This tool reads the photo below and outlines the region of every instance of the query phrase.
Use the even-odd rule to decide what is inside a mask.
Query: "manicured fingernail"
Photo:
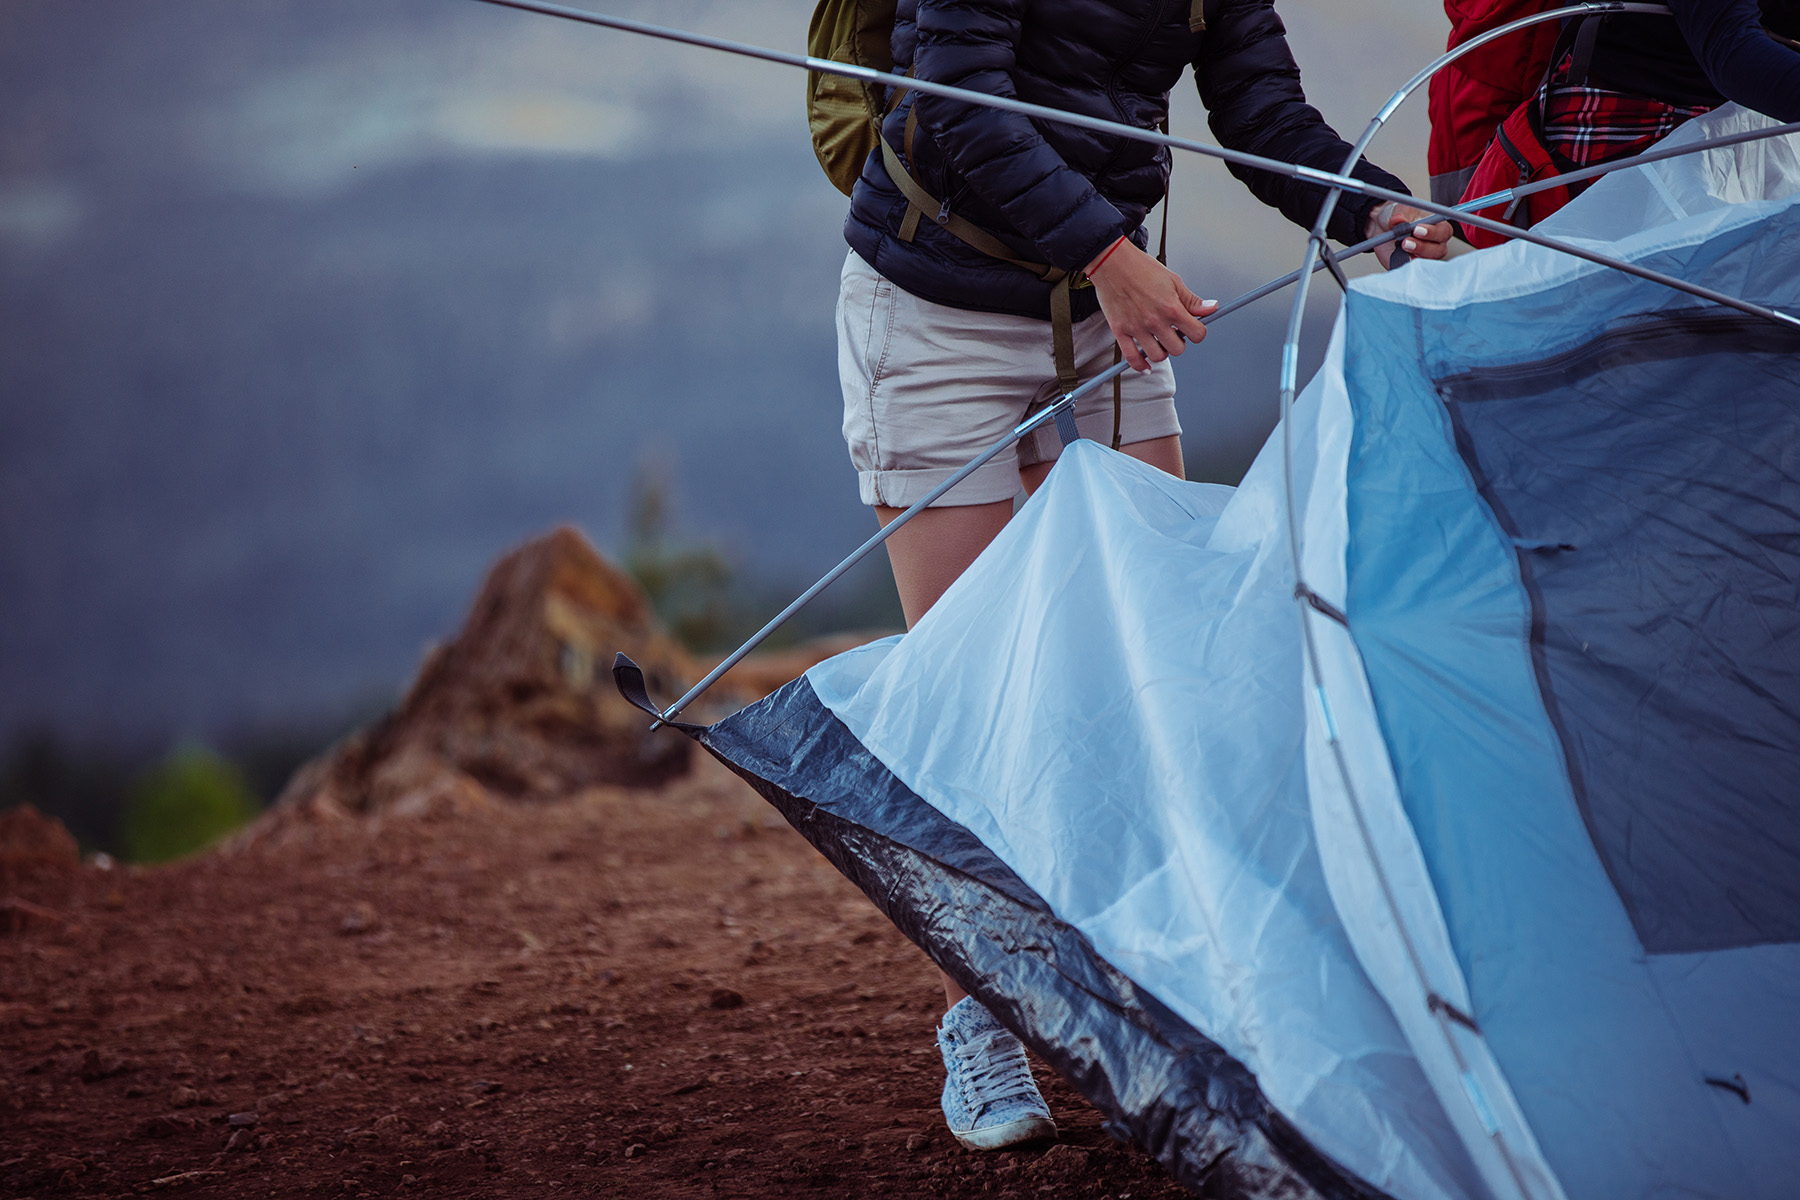
[[[1403,239],[1402,248],[1407,251],[1411,252],[1417,249],[1417,242],[1411,238]]]
[[[1215,300],[1208,299],[1203,301],[1203,306],[1216,307],[1219,302]]]
[[[1424,225],[1415,226],[1414,233],[1417,237],[1426,238],[1430,236],[1430,230]]]

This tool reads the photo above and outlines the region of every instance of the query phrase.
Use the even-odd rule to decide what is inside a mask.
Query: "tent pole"
[[[1599,177],[1617,171],[1714,149],[1800,133],[1800,121],[1787,124],[1726,135],[1678,147],[1659,149],[1558,175],[1463,202],[1442,214],[1462,219],[1464,213],[1474,212],[1572,183]],[[1246,293],[1214,313],[1215,318],[1276,291],[1300,279],[1301,269],[1295,269]],[[1340,263],[1359,254],[1410,235],[1410,230],[1402,228],[1366,239],[1332,255]],[[1327,263],[1322,259],[1313,263],[1312,273],[1327,269]]]
[[[820,73],[937,95],[978,106],[1006,111],[1128,139],[1185,151],[1317,185],[1358,194],[1373,194],[1361,180],[1196,140],[1033,103],[850,64],[782,51],[739,41],[690,32],[538,0],[477,0],[477,2],[724,52]],[[1538,15],[1536,19],[1576,13],[1598,14],[1632,12],[1659,14],[1668,12],[1666,5],[1618,0],[1592,0]],[[1518,22],[1458,47],[1459,54],[1523,23]]]

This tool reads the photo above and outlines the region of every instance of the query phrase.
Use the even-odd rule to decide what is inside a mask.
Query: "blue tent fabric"
[[[1545,249],[1518,243],[1353,284],[1321,371],[1237,490],[1177,481],[1092,443],[1075,443],[1006,530],[910,633],[827,660],[782,692],[694,735],[760,790],[898,925],[1138,1142],[1196,1190],[1246,1197],[1384,1195],[1401,1200],[1633,1200],[1675,1196],[1784,1200],[1800,1177],[1800,347],[1792,332]],[[1800,138],[1721,149],[1607,177],[1543,227],[1658,270],[1800,315]],[[1674,134],[1693,141],[1763,121],[1727,106]],[[1296,607],[1296,562],[1317,606]]]
[[[1788,1196],[1800,1173],[1800,974],[1795,877],[1800,638],[1796,638],[1796,345],[1780,328],[1744,325],[1657,286],[1507,247],[1447,303],[1373,284],[1348,300],[1346,378],[1356,432],[1347,468],[1347,588],[1343,598],[1402,799],[1427,864],[1484,1036],[1569,1196]],[[1652,266],[1789,311],[1800,310],[1800,210],[1788,194],[1664,220],[1612,247]]]
[[[1531,647],[1538,686],[1559,736],[1577,805],[1647,952],[1703,951],[1800,940],[1800,708],[1800,373],[1800,333],[1738,314],[1680,312],[1633,323],[1541,362],[1473,370],[1436,382],[1455,428],[1457,447],[1483,498],[1513,543],[1532,610]]]

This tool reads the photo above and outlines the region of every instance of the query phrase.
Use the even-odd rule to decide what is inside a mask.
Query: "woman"
[[[1170,157],[1165,148],[911,91],[890,99],[881,149],[870,155],[853,194],[838,316],[845,431],[865,502],[885,524],[1036,409],[1123,356],[1132,366],[1114,395],[1097,395],[1075,413],[1080,431],[1172,474],[1183,475],[1171,358],[1207,335],[1200,318],[1214,310],[1145,249],[1144,216],[1165,193]],[[1228,147],[1328,170],[1341,167],[1350,149],[1305,101],[1282,25],[1268,0],[1160,0],[900,0],[892,42],[896,70],[924,79],[1151,128],[1166,121],[1169,90],[1191,64],[1215,136]],[[970,476],[886,543],[908,626],[914,625],[1005,525],[1020,487],[1036,489],[1061,449],[1048,429]],[[1055,1133],[1017,1040],[946,976],[947,1012],[937,1038],[948,1070],[942,1105],[953,1134],[968,1148],[995,1149]],[[1421,220],[1421,211],[1345,195],[1328,232],[1345,243]],[[1232,168],[1254,193],[1304,227],[1315,221],[1323,190],[1261,171]],[[1416,257],[1442,258],[1449,226],[1438,223],[1415,227],[1401,245]],[[1398,191],[1402,182],[1365,163],[1356,176]]]
[[[1579,49],[1554,66],[1541,94],[1549,146],[1572,168],[1643,152],[1681,123],[1731,100],[1785,122],[1800,121],[1800,45],[1800,3],[1788,0],[1672,0],[1670,17],[1628,14],[1596,18],[1591,55],[1580,61]]]
[[[1730,100],[1786,123],[1800,119],[1800,0],[1671,0],[1669,15],[1621,14],[1572,19],[1565,25],[1541,84],[1500,126],[1477,166],[1471,168],[1463,200],[1490,194],[1526,178],[1537,179],[1642,153],[1682,124]],[[1592,180],[1539,193],[1507,212],[1513,223],[1530,228],[1591,186]],[[1460,118],[1453,108],[1434,109],[1434,141]],[[1500,235],[1468,226],[1465,237],[1483,248],[1508,240]]]

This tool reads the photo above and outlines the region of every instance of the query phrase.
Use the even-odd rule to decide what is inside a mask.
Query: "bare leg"
[[[886,542],[908,629],[912,628],[1001,530],[1012,513],[1011,501],[980,505],[934,508],[923,511]],[[1122,452],[1180,478],[1185,477],[1179,436],[1170,436],[1123,445]],[[1036,492],[1054,463],[1044,463],[1021,469],[1021,480],[1028,493]],[[940,974],[948,1010],[968,994],[947,975]],[[900,514],[901,509],[877,505],[876,514],[883,528]]]
[[[885,542],[908,629],[912,628],[1000,531],[1012,513],[1011,501],[987,504],[926,509]],[[948,1010],[967,994],[946,975],[941,975]],[[878,505],[876,514],[883,528],[900,514],[902,510]]]
[[[925,509],[887,540],[886,545],[908,629],[912,628],[1001,530],[1012,513],[1011,501],[986,504]],[[884,527],[900,514],[900,509],[878,506],[875,513]]]

